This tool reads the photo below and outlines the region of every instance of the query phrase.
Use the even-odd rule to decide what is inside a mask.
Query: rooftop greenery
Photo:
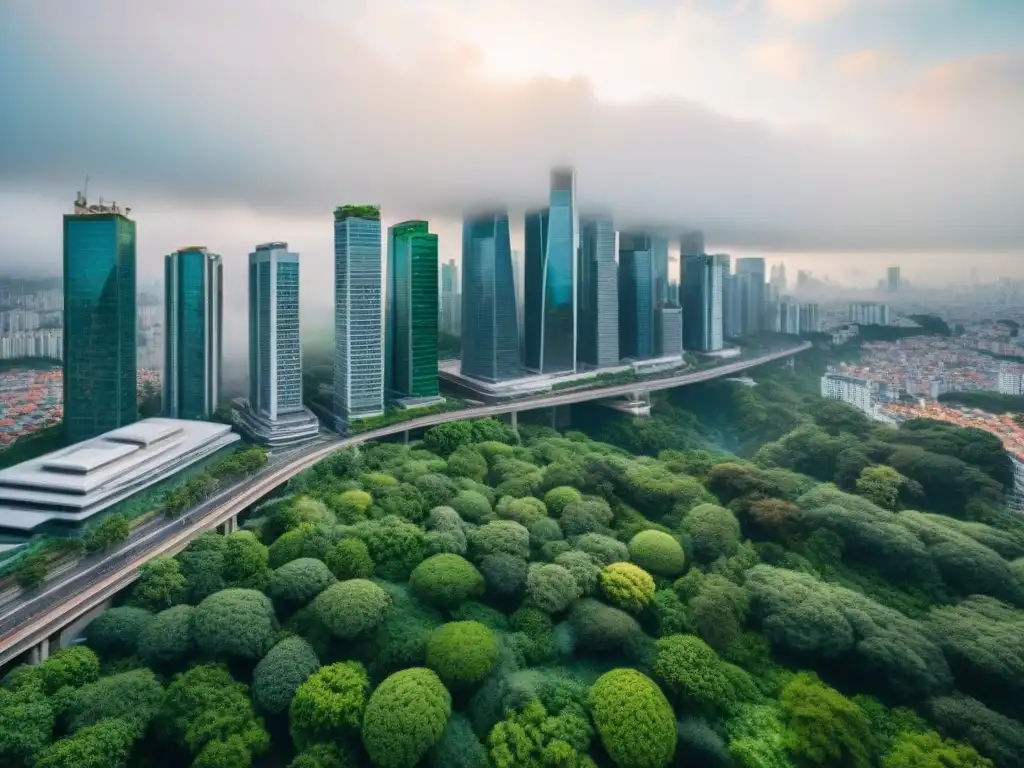
[[[380,219],[380,206],[372,205],[350,205],[337,206],[334,211],[334,216],[335,220],[342,220],[350,218],[379,221]]]

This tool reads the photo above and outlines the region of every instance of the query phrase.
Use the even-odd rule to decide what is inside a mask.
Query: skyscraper
[[[901,281],[900,266],[892,266],[887,269],[887,290],[891,293],[895,293],[899,291]]]
[[[505,210],[468,215],[463,222],[462,275],[462,375],[493,382],[515,378],[520,375],[518,314],[511,254],[508,216]]]
[[[684,259],[689,256],[697,256],[704,255],[705,249],[704,236],[702,232],[694,230],[690,230],[681,234],[680,243],[681,257]]]
[[[578,216],[575,197],[575,177],[572,169],[557,169],[552,172],[549,208],[528,213],[525,220],[524,311],[524,364],[529,370],[546,373],[575,371],[577,338],[577,270],[580,241]]]
[[[407,221],[388,228],[388,281],[386,317],[385,386],[394,396],[405,398],[437,397],[438,391],[438,285],[438,237],[430,232],[427,221]]]
[[[222,348],[222,258],[199,245],[182,249],[165,257],[165,329],[163,389],[163,409],[168,417],[186,419],[208,419],[217,408],[220,396]]]
[[[683,349],[683,336],[684,322],[681,308],[674,305],[664,304],[656,310],[655,339],[655,346],[659,357],[672,357],[681,356]]]
[[[695,351],[712,352],[721,350],[723,345],[723,271],[729,269],[723,265],[729,257],[722,255],[687,255],[683,260],[682,298],[684,346]]]
[[[379,207],[371,205],[346,205],[336,208],[334,213],[335,257],[335,346],[334,369],[334,412],[339,429],[346,430],[351,421],[383,414],[383,358],[381,346],[382,300],[381,228]]]
[[[655,337],[655,301],[653,251],[650,237],[643,234],[622,232],[619,239],[618,291],[619,311],[619,353],[622,358],[642,359],[656,356]]]
[[[441,266],[440,307],[440,326],[442,331],[454,336],[460,336],[460,321],[461,301],[459,293],[458,267],[453,259]]]
[[[766,291],[766,274],[764,258],[759,257],[737,258],[736,265],[736,275],[750,275],[747,279],[740,283],[741,288],[739,298],[741,310],[741,332],[745,335],[761,331],[765,325]]]
[[[618,283],[616,259],[616,235],[611,217],[606,215],[581,216],[581,244],[578,271],[578,335],[577,358],[579,363],[594,367],[603,367],[617,364],[619,360],[619,322]]]
[[[666,237],[651,234],[650,238],[652,253],[652,262],[654,273],[655,306],[659,307],[666,304],[677,306],[677,296],[671,296],[669,290],[670,277],[669,272],[669,243]]]
[[[302,392],[299,293],[299,253],[289,252],[286,242],[259,244],[249,256],[248,286],[249,306],[249,396],[246,408],[235,408],[236,422],[257,441],[273,446],[299,442],[315,437],[319,431],[318,419],[303,405]]]
[[[66,440],[77,443],[133,422],[138,417],[136,385],[136,225],[115,205],[90,205],[80,194],[75,201],[74,214],[63,216],[63,272],[64,306],[63,361],[64,402],[63,419]]]

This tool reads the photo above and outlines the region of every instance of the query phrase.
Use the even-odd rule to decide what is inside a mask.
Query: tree
[[[426,431],[423,440],[424,447],[431,452],[444,457],[448,457],[461,447],[466,446],[474,442],[474,430],[470,422],[464,421],[454,421],[438,425]]]
[[[13,572],[18,585],[25,589],[30,589],[45,581],[49,572],[49,562],[44,552],[36,550],[25,555],[18,563]]]
[[[120,720],[129,726],[136,737],[141,737],[159,708],[164,696],[164,688],[150,669],[137,669],[101,678],[77,689],[70,700],[67,713],[69,728],[72,732],[112,718]]]
[[[86,627],[85,634],[87,643],[102,657],[114,658],[132,655],[136,651],[139,640],[144,631],[153,620],[153,616],[150,612],[140,608],[124,606],[109,609],[101,614]]]
[[[733,704],[736,693],[723,668],[723,664],[714,650],[699,638],[689,635],[673,635],[656,640],[657,656],[653,669],[654,677],[671,693],[677,698],[687,711],[695,710],[709,715],[721,714],[728,711]]]
[[[311,646],[302,638],[293,636],[284,639],[275,645],[257,664],[253,673],[253,699],[258,709],[270,715],[276,715],[287,711],[298,688],[313,674],[320,668],[319,661]]]
[[[459,713],[453,713],[447,722],[442,738],[430,754],[430,765],[434,768],[489,768],[487,751],[477,738],[467,717]]]
[[[193,617],[193,637],[199,649],[210,656],[218,659],[241,658],[255,661],[261,658],[269,650],[273,634],[278,627],[271,600],[259,591],[233,588],[220,591],[204,599],[196,608]]]
[[[603,594],[615,605],[630,612],[637,613],[649,604],[654,595],[656,587],[652,576],[641,568],[630,563],[620,562],[605,566],[598,577]]]
[[[582,551],[591,556],[597,564],[603,567],[618,562],[626,562],[630,559],[627,545],[611,537],[596,533],[586,533],[574,539],[571,545],[576,549]]]
[[[97,523],[89,527],[85,536],[84,545],[87,552],[96,553],[108,550],[127,539],[131,532],[130,522],[122,515],[116,514],[111,514],[104,517]]]
[[[860,474],[856,482],[857,492],[882,508],[892,510],[897,508],[901,489],[906,479],[892,468],[884,465],[878,465],[865,468]]]
[[[522,593],[526,589],[528,562],[523,558],[503,553],[499,553],[485,556],[480,559],[479,568],[485,580],[487,593],[497,597],[513,597]]]
[[[966,744],[945,740],[935,731],[928,731],[921,733],[904,733],[897,738],[891,750],[882,761],[883,768],[920,768],[930,766],[938,768],[992,768],[992,762],[980,756],[974,748]]]
[[[0,687],[0,758],[14,765],[32,765],[36,756],[51,743],[56,714],[54,708],[38,685],[27,684],[19,687]]]
[[[251,531],[239,531],[228,535],[224,552],[224,565],[223,574],[228,587],[263,590],[270,576],[268,548],[259,541]]]
[[[623,648],[629,648],[644,634],[636,619],[624,611],[612,607],[592,598],[583,598],[574,604],[569,615],[569,622],[575,631],[577,644],[581,650],[621,653]]]
[[[450,505],[459,515],[462,519],[472,523],[484,523],[492,516],[492,506],[486,497],[478,491],[468,490],[462,490],[450,501]]]
[[[567,609],[583,593],[571,571],[561,565],[548,563],[544,564],[535,563],[529,566],[526,589],[528,600],[531,604],[551,614],[559,613]]]
[[[412,570],[424,557],[425,534],[421,528],[400,518],[390,515],[377,520],[367,520],[352,527],[351,532],[365,543],[375,566],[376,576],[393,581],[403,581],[407,579]]]
[[[311,605],[312,611],[318,619],[337,639],[351,639],[378,626],[393,605],[391,596],[375,583],[364,579],[352,579],[333,584],[318,595]]]
[[[508,711],[505,719],[495,725],[488,736],[489,753],[495,768],[517,768],[521,766],[559,766],[563,768],[592,768],[596,764],[585,754],[593,735],[593,730],[585,711],[577,705],[570,705],[557,714],[550,714],[539,700],[533,699],[520,709]]]
[[[469,531],[469,544],[470,552],[475,559],[481,558],[487,555],[503,553],[522,558],[528,559],[530,551],[530,540],[528,530],[520,524],[510,520],[494,520]]]
[[[544,504],[551,515],[556,518],[560,516],[565,508],[572,503],[583,500],[582,494],[574,487],[562,486],[558,486],[548,490],[544,497]]]
[[[597,587],[599,576],[601,570],[590,555],[582,551],[576,550],[570,550],[559,554],[554,559],[554,563],[568,570],[578,586],[580,595],[591,595]]]
[[[740,527],[734,515],[726,509],[712,504],[702,504],[690,510],[682,522],[682,529],[692,539],[694,557],[703,563],[709,563],[720,557],[727,557],[735,553],[740,543]]]
[[[448,457],[447,466],[448,474],[454,477],[465,477],[481,482],[486,478],[488,467],[487,462],[481,454],[469,446],[460,446]]]
[[[141,607],[154,611],[160,611],[185,601],[187,594],[187,579],[182,573],[179,561],[171,557],[155,557],[139,568],[139,578],[133,591],[134,602]]]
[[[36,669],[44,694],[51,696],[64,687],[79,688],[98,679],[100,672],[100,661],[96,654],[88,647],[80,645],[61,650],[41,663]]]
[[[477,683],[490,672],[498,661],[498,642],[492,630],[477,621],[459,621],[446,623],[432,632],[427,638],[426,649],[426,662],[428,667],[434,670],[444,683],[453,688]]]
[[[323,561],[311,558],[301,558],[291,561],[272,572],[265,592],[284,615],[305,605],[335,581],[334,575]]]
[[[366,545],[362,540],[354,538],[344,538],[337,542],[325,556],[324,561],[330,570],[337,579],[342,580],[357,578],[368,578],[372,576],[374,571],[374,565]]]
[[[67,738],[61,739],[42,751],[34,765],[38,768],[122,768],[126,765],[138,733],[131,724],[121,719],[113,718],[101,721],[77,731]]]
[[[138,655],[148,665],[158,669],[177,665],[194,651],[195,645],[192,635],[192,619],[196,608],[189,605],[177,605],[156,614],[153,620],[143,629],[138,642]]]
[[[359,729],[369,695],[370,685],[366,670],[358,662],[344,662],[320,668],[299,685],[291,701],[290,714],[291,735],[296,745],[303,749],[318,742],[341,741],[349,737]]]
[[[455,554],[437,554],[426,559],[413,570],[409,580],[410,587],[418,598],[436,607],[453,610],[469,598],[483,595],[485,587],[484,578],[472,563]]]
[[[813,672],[800,672],[784,687],[780,698],[782,718],[786,728],[786,741],[788,749],[799,758],[813,765],[832,766],[849,766],[853,768],[869,768],[872,764],[874,739],[867,716],[856,704],[821,682]]]
[[[362,737],[367,753],[378,768],[411,768],[440,741],[451,712],[451,696],[433,671],[421,668],[411,668],[396,673],[385,679],[372,694],[367,705],[363,721]]]
[[[630,540],[628,546],[631,559],[642,568],[653,574],[670,578],[680,575],[685,568],[685,553],[679,542],[670,535],[656,530],[646,530],[638,533]]]
[[[606,751],[619,768],[665,768],[672,760],[676,746],[676,725],[673,710],[659,687],[649,678],[634,669],[620,668],[604,673],[591,688],[589,698],[593,720]]]

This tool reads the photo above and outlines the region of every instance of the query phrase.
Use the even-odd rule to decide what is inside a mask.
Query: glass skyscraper
[[[766,267],[764,258],[758,257],[749,257],[736,259],[736,275],[747,275],[748,277],[740,281],[740,288],[738,298],[740,304],[741,320],[741,333],[745,335],[761,331],[765,325],[766,293]]]
[[[441,266],[440,307],[440,327],[443,332],[456,336],[461,334],[460,319],[461,304],[459,292],[458,268],[454,260],[450,260]]]
[[[351,421],[383,414],[382,290],[381,229],[379,207],[370,205],[347,205],[336,208],[334,213],[335,257],[335,346],[334,369],[334,412],[339,429],[345,431]]]
[[[722,257],[709,255],[688,255],[683,258],[683,270],[681,292],[683,312],[683,331],[685,347],[696,351],[707,352],[720,351],[723,346],[723,266]]]
[[[204,247],[190,247],[165,256],[165,359],[163,379],[163,405],[165,414],[171,418],[192,419],[208,419],[216,409],[220,396],[222,344],[222,268],[220,256],[209,252]]]
[[[286,413],[303,410],[299,313],[299,253],[289,252],[285,241],[258,245],[249,257],[249,400],[251,407],[271,421]]]
[[[612,218],[606,215],[581,216],[581,242],[578,272],[578,334],[577,357],[579,364],[595,367],[611,366],[619,363],[619,309],[616,255],[616,235]]]
[[[619,312],[619,352],[622,357],[638,360],[655,357],[655,278],[651,238],[647,235],[622,232],[619,238],[618,292]]]
[[[113,206],[90,206],[80,195],[75,204],[75,214],[63,216],[63,280],[64,292],[63,381],[64,394],[63,421],[66,440],[79,442],[133,422],[138,418],[136,383],[136,224]]]
[[[652,262],[654,273],[655,305],[659,307],[666,304],[677,306],[677,296],[670,296],[669,289],[670,280],[669,271],[669,243],[667,238],[655,235],[649,236],[652,252]]]
[[[468,215],[463,222],[462,275],[462,375],[493,382],[515,378],[520,376],[518,314],[507,211]]]
[[[525,222],[524,307],[524,364],[527,369],[543,373],[570,372],[575,370],[577,337],[576,284],[580,242],[578,213],[576,208],[575,177],[573,169],[557,169],[552,172],[549,208],[527,214]]]
[[[387,390],[395,396],[406,398],[436,397],[438,393],[438,237],[430,232],[426,221],[407,221],[388,228],[388,283],[386,316],[385,379]]]

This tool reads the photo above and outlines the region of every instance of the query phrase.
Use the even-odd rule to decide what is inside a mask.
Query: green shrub
[[[723,670],[723,665],[715,651],[702,640],[692,635],[673,635],[656,640],[657,656],[653,669],[654,677],[690,711],[694,710],[712,715],[728,709],[734,696],[733,686]]]
[[[572,608],[569,615],[569,621],[575,632],[578,645],[582,649],[603,652],[619,652],[635,643],[644,633],[635,618],[620,609],[614,608],[592,598],[582,598]]]
[[[86,641],[100,656],[113,658],[130,656],[136,652],[140,638],[146,628],[153,620],[153,615],[148,611],[137,607],[123,606],[109,609],[103,612],[86,627],[85,633]]]
[[[551,516],[555,517],[559,517],[567,506],[573,502],[582,501],[582,494],[575,488],[567,486],[559,486],[549,490],[545,495],[543,500],[546,507]]]
[[[301,748],[320,742],[335,741],[342,742],[356,732],[361,724],[369,693],[370,685],[366,671],[361,664],[354,662],[344,662],[323,667],[310,676],[297,688],[291,701],[290,712],[291,735],[296,745]]]
[[[302,637],[286,637],[275,645],[257,664],[253,673],[253,694],[254,702],[260,710],[272,715],[279,714],[287,710],[298,687],[311,675],[319,669],[319,661],[311,646]]]
[[[487,751],[474,733],[469,719],[463,714],[453,713],[447,723],[440,741],[430,754],[429,761],[432,768],[489,768]]]
[[[335,581],[333,574],[323,561],[311,558],[299,558],[289,562],[272,572],[266,590],[267,594],[282,611],[290,612],[306,604]]]
[[[532,524],[547,518],[547,510],[542,500],[529,496],[520,498],[504,497],[500,499],[495,508],[495,512],[500,519],[513,520],[528,528]]]
[[[586,533],[572,540],[573,548],[587,553],[602,567],[618,562],[628,562],[629,554],[626,544],[604,535],[596,533]]]
[[[370,697],[363,719],[362,739],[367,752],[378,768],[413,768],[440,740],[451,712],[451,696],[435,673],[429,669],[411,668],[396,673],[385,679]]]
[[[195,647],[192,631],[192,624],[195,608],[189,605],[178,605],[159,612],[141,633],[138,645],[138,656],[148,665],[158,669],[176,664],[188,657]]]
[[[491,504],[482,493],[472,490],[462,490],[449,503],[462,519],[468,522],[477,524],[486,522],[493,515]]]
[[[342,492],[331,499],[331,505],[339,523],[352,524],[366,517],[373,503],[373,496],[365,491],[353,489]]]
[[[351,639],[378,626],[392,606],[392,598],[383,589],[373,582],[363,579],[353,579],[336,583],[324,590],[311,604],[314,613],[320,621],[336,638]]]
[[[488,555],[503,553],[522,558],[528,559],[530,552],[530,539],[528,530],[520,524],[510,520],[495,520],[487,523],[472,530],[469,534],[469,548],[475,560]]]
[[[352,532],[365,543],[375,566],[375,574],[381,578],[393,581],[403,581],[407,579],[411,571],[424,558],[425,534],[422,528],[393,515],[389,515],[377,520],[367,520],[352,527]]]
[[[672,760],[676,745],[676,724],[673,710],[659,687],[649,678],[634,669],[620,668],[605,673],[592,686],[589,697],[593,720],[606,751],[620,768],[665,768]]]
[[[428,667],[434,670],[444,683],[449,686],[469,685],[478,682],[490,672],[498,661],[498,645],[494,632],[486,626],[476,621],[461,621],[444,624],[429,634],[426,646],[426,662]]]
[[[638,533],[629,541],[628,548],[631,559],[642,568],[655,575],[673,578],[681,574],[685,568],[685,553],[678,541],[668,534],[653,530],[646,530]]]
[[[370,555],[366,544],[358,538],[344,538],[339,541],[326,553],[324,561],[335,577],[340,580],[359,578],[370,578],[374,572],[374,563]]]
[[[555,555],[554,563],[566,569],[571,573],[579,588],[581,595],[589,595],[593,593],[597,585],[600,572],[600,569],[589,554],[578,550],[571,550]]]
[[[636,613],[648,605],[654,596],[656,587],[652,576],[641,568],[630,563],[618,562],[607,566],[600,573],[599,580],[603,592],[610,602],[623,609]]]
[[[100,674],[100,662],[96,654],[89,647],[78,645],[59,651],[38,665],[36,671],[45,694],[52,695],[66,686],[77,688],[97,680]]]
[[[226,589],[211,595],[196,607],[192,623],[194,640],[201,651],[215,658],[240,658],[258,660],[269,650],[273,634],[278,627],[271,600],[260,592],[246,589]]]
[[[72,732],[112,718],[120,719],[129,724],[137,736],[141,736],[160,706],[164,696],[164,689],[150,669],[138,669],[101,678],[76,690],[70,700],[67,713],[68,728]]]
[[[45,749],[34,764],[38,768],[120,768],[126,765],[133,745],[138,735],[131,724],[119,719],[107,719],[77,731],[69,737],[57,741]]]
[[[709,563],[720,557],[728,557],[736,552],[740,543],[740,525],[731,511],[713,504],[703,503],[690,510],[682,520],[682,530],[691,538],[694,556],[701,562]]]
[[[483,576],[470,562],[455,554],[437,554],[426,559],[413,570],[409,580],[410,587],[418,598],[437,607],[450,610],[455,608],[465,600],[482,595],[485,589],[485,582]]]
[[[523,558],[503,553],[499,553],[485,556],[480,560],[479,567],[485,579],[487,594],[499,597],[512,597],[520,595],[526,589],[528,562]]]
[[[527,597],[531,604],[551,614],[559,613],[567,609],[583,593],[579,585],[569,570],[560,565],[534,563],[529,568],[527,582]]]

